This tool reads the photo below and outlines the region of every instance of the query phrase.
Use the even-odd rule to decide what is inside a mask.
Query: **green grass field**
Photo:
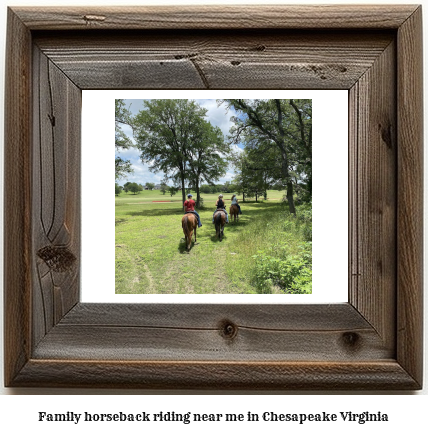
[[[283,192],[273,190],[268,192],[268,200],[263,202],[240,202],[243,212],[238,223],[230,223],[225,226],[223,242],[217,240],[212,219],[217,194],[203,194],[204,209],[198,210],[203,226],[197,230],[197,241],[187,254],[181,223],[183,212],[180,192],[172,197],[159,191],[144,191],[139,194],[123,193],[116,197],[116,293],[145,294],[149,293],[164,294],[216,294],[282,293],[285,289],[276,283],[279,275],[288,265],[290,258],[300,257],[303,243],[308,248],[308,225],[290,217],[282,203]],[[272,262],[273,257],[281,257],[281,272],[274,271],[279,267]],[[232,194],[224,194],[228,210]],[[270,260],[274,266],[275,270],[265,266]],[[286,246],[287,264],[284,260],[284,246]],[[307,283],[304,292],[309,292]],[[296,271],[290,269],[290,275]]]

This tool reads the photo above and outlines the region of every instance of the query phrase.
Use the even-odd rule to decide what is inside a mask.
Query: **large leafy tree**
[[[242,193],[243,197],[242,200],[245,201],[245,197],[255,197],[257,202],[259,196],[263,196],[267,199],[267,191],[273,183],[272,172],[272,168],[260,165],[260,158],[259,154],[248,148],[245,148],[243,152],[236,157],[235,162],[235,167],[238,169],[237,174],[234,179],[234,185],[237,192]]]
[[[270,178],[272,182],[281,183],[286,189],[286,195],[290,212],[295,214],[295,208],[293,194],[293,174],[299,173],[302,179],[311,184],[311,151],[312,147],[311,112],[311,100],[263,100],[230,99],[218,101],[225,104],[228,109],[233,108],[238,114],[232,118],[234,125],[230,131],[230,137],[233,143],[243,143],[248,150],[248,159],[245,166],[245,170],[254,170],[254,175],[259,171],[265,171],[265,179]]]
[[[190,184],[198,188],[201,180],[211,177],[216,178],[215,173],[223,174],[224,168],[220,156],[220,152],[225,152],[223,136],[219,130],[213,127],[205,118],[207,111],[193,100],[148,100],[144,102],[144,107],[134,119],[134,135],[138,148],[141,152],[141,160],[150,165],[150,170],[157,172],[161,171],[165,174],[165,178],[171,179],[181,187],[183,202],[185,198],[185,188]]]
[[[127,174],[132,173],[131,161],[122,159],[118,154],[121,150],[128,149],[133,146],[131,139],[126,135],[122,128],[122,125],[127,125],[132,126],[132,117],[130,111],[125,107],[125,103],[123,99],[115,99],[115,145],[116,149],[115,164],[115,179],[124,178]]]
[[[201,118],[200,128],[196,132],[192,141],[192,146],[186,149],[186,154],[189,164],[189,173],[188,175],[189,181],[196,193],[196,203],[198,208],[200,205],[200,186],[203,181],[211,183],[219,180],[226,172],[228,164],[227,157],[230,151],[230,146],[224,140],[223,134],[219,128],[211,125],[211,123]]]

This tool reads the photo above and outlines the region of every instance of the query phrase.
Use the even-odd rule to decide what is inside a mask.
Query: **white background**
[[[385,396],[381,393],[360,394],[353,392],[340,394],[330,393],[315,394],[278,392],[265,395],[258,394],[248,395],[231,392],[224,396],[223,392],[209,391],[197,397],[190,391],[183,396],[173,391],[155,392],[153,396],[146,396],[145,391],[108,391],[73,389],[2,389],[2,371],[0,377],[0,426],[3,432],[18,432],[22,429],[28,429],[34,432],[57,432],[61,430],[67,432],[89,432],[96,428],[111,431],[125,428],[127,432],[161,432],[165,429],[181,432],[212,432],[220,430],[239,432],[241,428],[250,432],[258,432],[262,429],[267,429],[271,432],[307,432],[315,430],[327,430],[331,433],[342,432],[345,427],[348,432],[371,432],[405,430],[423,432],[427,425],[425,415],[428,402],[426,393],[427,387],[422,391],[408,394],[396,393]],[[362,425],[350,424],[325,425],[321,423],[301,425],[277,424],[249,425],[227,425],[223,424],[183,425],[178,423],[162,425],[125,425],[121,424],[79,425],[48,423],[37,422],[38,411],[46,411],[54,413],[71,411],[80,412],[110,412],[117,411],[138,412],[142,411],[155,412],[160,410],[182,412],[186,411],[198,412],[239,413],[271,411],[282,412],[331,412],[350,411],[359,412],[367,410],[374,412],[381,411],[389,414],[390,422],[385,424],[375,423]],[[235,4],[262,3],[249,0],[199,1],[162,1],[126,0],[126,2],[104,0],[46,1],[3,1],[0,11],[0,77],[4,78],[4,49],[6,22],[6,4],[39,6],[44,5],[133,5],[152,4],[156,5],[175,4]],[[415,2],[402,0],[398,2],[376,0],[372,2],[352,1],[352,3],[374,3],[378,4],[405,3],[414,4]],[[0,146],[3,146],[3,108],[4,104],[0,103]],[[328,3],[350,3],[338,1],[321,1],[311,0],[307,2],[290,2],[303,4]],[[0,101],[4,100],[4,90],[1,84],[0,91]],[[3,336],[3,323],[0,317],[0,335]],[[3,257],[3,244],[1,239],[0,248],[0,257]],[[425,9],[424,18],[424,28],[428,29]],[[90,397],[90,394],[103,394],[107,396]],[[425,368],[425,385],[428,381],[428,376]],[[269,0],[269,3],[281,3],[275,0]],[[424,43],[425,54],[428,45]],[[425,91],[425,104],[428,99]],[[1,364],[4,357],[0,354]],[[425,300],[425,312],[428,311]],[[44,395],[38,397],[29,395]]]
[[[96,196],[90,188],[82,188],[82,302],[137,303],[267,303],[336,303],[348,301],[348,181],[348,151],[348,92],[343,90],[329,91],[227,91],[174,91],[161,91],[83,91],[82,154],[82,186],[90,186],[95,175],[98,185],[110,185],[114,176],[114,167],[112,163],[114,156],[114,99],[173,98],[201,99],[232,98],[295,98],[312,99],[313,109],[313,294],[287,295],[230,294],[226,295],[212,294],[201,295],[165,294],[115,294],[114,233],[115,207],[111,189],[98,190]],[[330,192],[334,211],[326,204],[325,191]],[[94,220],[93,216],[100,215],[101,210],[102,217]],[[332,167],[332,158],[336,163]]]

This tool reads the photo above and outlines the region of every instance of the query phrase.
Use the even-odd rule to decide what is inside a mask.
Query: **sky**
[[[144,185],[148,182],[158,184],[164,179],[164,172],[150,172],[149,165],[141,162],[139,150],[135,148],[131,148],[127,150],[121,150],[115,153],[123,159],[131,161],[133,173],[129,174],[126,178],[122,178],[117,181],[119,185],[123,185],[127,181]],[[194,99],[198,104],[208,110],[207,114],[207,118],[213,126],[218,126],[221,130],[226,138],[233,123],[230,118],[236,114],[231,108],[227,113],[224,105],[218,106],[216,99]],[[133,115],[137,114],[143,107],[143,99],[124,99],[125,107],[129,109]],[[233,166],[230,164],[225,175],[218,180],[215,184],[222,184],[227,181],[231,181],[235,175]],[[132,130],[129,126],[121,125],[123,131],[134,141],[132,137]],[[242,151],[242,146],[234,146],[233,151]],[[169,185],[172,185],[172,181],[169,181]]]

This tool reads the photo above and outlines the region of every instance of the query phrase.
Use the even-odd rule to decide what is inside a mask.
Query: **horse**
[[[234,222],[236,222],[238,220],[239,223],[239,209],[237,205],[235,204],[234,204],[230,206],[229,211],[230,218],[232,221],[232,217],[234,218]]]
[[[197,236],[196,231],[198,223],[197,217],[193,214],[191,213],[187,213],[189,214],[185,214],[182,218],[182,226],[185,237],[186,247],[187,251],[189,253],[191,244],[193,232],[194,230],[195,238],[195,244],[196,242]]]
[[[220,242],[222,241],[224,226],[226,222],[226,215],[224,212],[220,211],[216,211],[214,215],[214,220],[216,232],[217,237],[218,237]]]

